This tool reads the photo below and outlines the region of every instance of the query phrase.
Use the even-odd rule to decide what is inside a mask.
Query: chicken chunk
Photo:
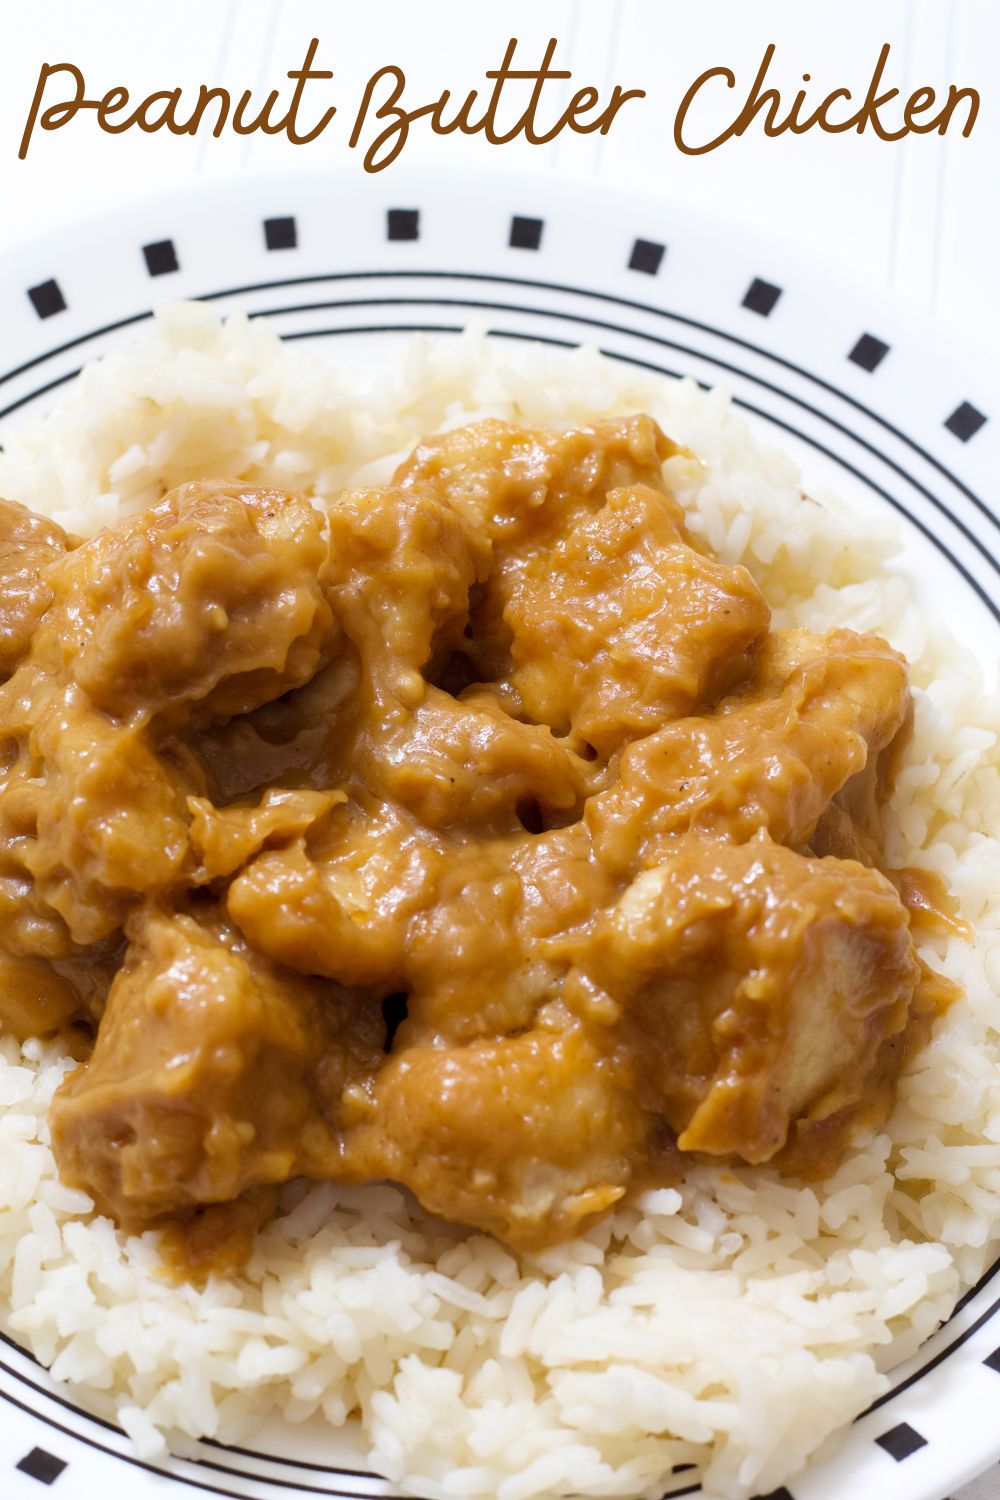
[[[639,876],[609,915],[585,962],[584,972],[622,1011],[621,1029],[643,1062],[639,1096],[647,1108],[665,1115],[682,1150],[741,1157],[750,1163],[769,1160],[784,1147],[794,1126],[809,1128],[838,1116],[845,1122],[868,1095],[868,1076],[879,1066],[881,1044],[905,1031],[920,974],[909,933],[908,918],[895,889],[882,875],[850,861],[806,858],[761,836],[742,846],[687,837],[667,862]]]
[[[0,690],[0,743],[13,747],[10,765],[0,780],[0,948],[12,954],[61,955],[112,934],[138,900],[175,886],[188,858],[188,796],[204,791],[196,760],[164,746],[164,735],[193,715],[224,717],[256,706],[309,680],[332,645],[333,618],[320,581],[327,554],[321,518],[305,500],[277,492],[217,483],[183,485],[150,511],[98,536],[50,565],[45,577],[52,601],[35,631],[29,655]]]
[[[207,798],[188,798],[191,821],[190,836],[192,851],[201,864],[192,877],[198,885],[227,878],[238,872],[265,848],[286,846],[317,826],[332,810],[347,800],[343,791],[271,790],[256,804],[233,805],[223,809],[216,808]]]
[[[376,1123],[355,1133],[345,1163],[348,1176],[359,1180],[384,1176],[408,1186],[430,1211],[495,1234],[519,1249],[540,1249],[577,1232],[624,1197],[637,1147],[646,1145],[652,1121],[629,1097],[630,1070],[626,1058],[600,1054],[579,1024],[563,1028],[540,1027],[520,1036],[477,1042],[462,1048],[411,1047],[389,1063],[378,1076],[374,1094]]]
[[[320,580],[328,556],[321,515],[301,496],[234,484],[208,482],[182,485],[149,510],[103,532],[73,552],[49,574],[54,604],[34,639],[32,657],[49,671],[80,688],[97,708],[119,720],[163,716],[180,723],[195,711],[202,721],[244,713],[308,681],[333,648],[329,638],[334,623]]]
[[[346,985],[372,985],[384,993],[401,987],[405,974],[405,952],[411,920],[432,902],[435,885],[450,850],[442,840],[431,838],[403,810],[376,807],[371,798],[364,807],[354,802],[333,808],[322,834],[308,849],[302,838],[281,849],[263,851],[234,881],[226,895],[229,914],[249,943],[276,962],[303,973],[323,975]]]
[[[561,991],[562,969],[548,961],[540,944],[544,935],[565,930],[586,911],[589,916],[600,889],[576,827],[525,840],[524,834],[478,844],[466,843],[453,849],[438,873],[432,899],[409,926],[402,979],[409,996],[408,1019],[400,1037],[407,1043],[442,1045],[530,1029],[539,1011]]]
[[[58,1036],[73,1056],[85,1056],[89,1054],[88,1040],[99,1025],[109,991],[121,962],[120,944],[114,942],[95,945],[68,958],[51,960],[0,953],[0,1027],[19,1038]]]
[[[36,957],[16,957],[0,953],[0,1023],[5,1031],[21,1039],[60,1033],[75,1020],[81,1009],[80,994],[70,979],[59,974],[51,965]]]
[[[883,858],[884,843],[883,808],[891,792],[895,774],[902,754],[912,735],[914,713],[912,698],[907,694],[901,723],[884,747],[869,755],[863,770],[848,780],[833,798],[814,829],[809,842],[812,852],[856,860],[870,866],[878,866]]]
[[[53,1146],[63,1179],[93,1193],[101,1207],[125,1223],[141,1225],[169,1212],[234,1198],[250,1187],[283,1181],[301,1171],[323,1176],[338,1153],[335,1138],[341,1098],[349,1083],[366,1077],[382,1057],[382,1025],[378,1009],[314,981],[284,974],[250,951],[223,924],[151,911],[131,921],[129,953],[110,993],[92,1059],[86,1068],[70,1075],[55,1097],[51,1112]]]
[[[509,666],[509,630],[502,618],[515,581],[535,558],[544,558],[561,533],[602,506],[608,491],[627,485],[662,487],[662,463],[677,450],[649,417],[637,415],[574,430],[529,430],[498,421],[485,421],[429,439],[397,470],[394,482],[407,489],[429,487],[444,497],[473,530],[487,537],[492,549],[490,576],[473,598],[470,625],[462,646],[482,681],[499,678]]]
[[[458,511],[428,488],[410,487],[394,491],[364,491],[349,493],[338,500],[330,512],[330,596],[349,638],[359,649],[369,674],[390,673],[389,692],[414,684],[414,669],[426,665],[435,651],[445,654],[460,639],[468,618],[470,589],[487,575],[490,557],[489,541],[466,525]]]
[[[485,420],[423,441],[397,471],[393,482],[409,489],[430,485],[443,493],[474,530],[483,532],[504,557],[541,532],[551,535],[579,517],[600,508],[608,491],[628,484],[660,484],[662,463],[677,450],[650,417],[640,415],[597,423],[592,427],[561,430],[524,429],[501,421]]]
[[[841,630],[825,637],[798,632],[772,634],[746,687],[705,715],[675,721],[629,748],[621,759],[618,783],[589,803],[585,815],[598,859],[623,873],[663,857],[675,837],[689,831],[743,842],[763,828],[777,841],[794,846],[806,845],[833,797],[891,744],[907,721],[910,710],[909,676],[903,660],[881,639]]]
[[[180,737],[204,770],[214,805],[224,805],[253,794],[262,795],[268,788],[305,789],[324,792],[344,780],[346,759],[355,743],[364,709],[361,699],[362,672],[357,653],[348,641],[341,653],[318,672],[311,682],[250,714],[234,718],[223,724],[183,732]]]
[[[467,690],[458,700],[430,685],[420,703],[377,740],[365,735],[357,750],[355,764],[366,772],[366,783],[407,808],[430,828],[469,825],[481,831],[513,832],[537,815],[539,823],[566,818],[579,807],[595,783],[594,767],[543,726],[518,722],[507,714],[495,697],[486,691]]]
[[[740,683],[752,668],[753,652],[768,630],[769,608],[746,569],[728,567],[694,549],[684,527],[682,508],[667,496],[645,485],[611,490],[601,510],[574,525],[551,550],[537,554],[512,585],[503,618],[512,635],[510,683],[526,715],[564,735],[572,731],[606,757],[629,740],[648,734],[665,722],[711,702]]]
[[[65,556],[71,544],[65,533],[53,522],[36,515],[14,502],[0,499],[0,681],[11,674],[28,650],[33,634],[52,601],[52,591],[47,580],[49,568]]]
[[[41,777],[17,783],[6,795],[0,790],[0,830],[6,824],[15,799],[21,816],[30,805],[32,836],[21,841],[20,862],[33,880],[36,897],[63,919],[75,945],[87,945],[115,933],[138,898],[168,889],[179,879],[188,854],[187,792],[195,790],[175,768],[157,755],[144,728],[114,725],[105,715],[92,708],[77,688],[69,688],[42,713],[32,733],[31,747],[39,762]]]

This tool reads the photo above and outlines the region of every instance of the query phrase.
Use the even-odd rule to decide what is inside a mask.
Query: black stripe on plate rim
[[[493,273],[396,268],[363,271],[329,272],[240,285],[194,296],[192,300],[210,302],[253,292],[275,290],[289,287],[352,280],[405,278],[457,280],[498,283],[579,296],[642,312],[696,329],[748,350],[795,373],[844,401],[890,433],[945,477],[991,521],[1000,527],[1000,519],[978,495],[943,463],[886,418],[880,416],[861,400],[795,362],[752,341],[693,318],[643,302],[568,284]],[[147,310],[80,336],[0,376],[0,384],[56,355],[108,332],[151,317],[153,312]]]
[[[529,307],[454,298],[388,298],[380,299],[346,299],[342,302],[328,301],[250,313],[251,318],[271,317],[343,307],[395,305],[461,306],[479,310],[508,311],[552,318],[600,328],[688,354],[758,385],[810,413],[854,441],[908,482],[953,524],[994,570],[1000,573],[1000,558],[930,491],[879,450],[838,421],[810,403],[733,364],[655,335],[579,315]],[[877,483],[822,444],[809,438],[796,427],[735,396],[734,404],[765,418],[806,442],[858,478],[903,515],[947,558],[999,623],[1000,613],[993,599],[937,535]],[[418,332],[461,333],[461,325],[423,324],[362,325],[319,331],[305,330],[298,337],[332,336],[339,333]],[[72,378],[76,371],[62,377],[0,412],[0,417]],[[668,373],[664,367],[602,349],[602,354],[660,373]],[[519,336],[549,343],[531,332]],[[565,346],[574,347],[569,341],[557,341]]]
[[[478,311],[510,312],[580,324],[655,344],[703,361],[759,385],[815,416],[865,449],[908,483],[959,530],[995,571],[1000,572],[1000,555],[985,543],[930,490],[874,445],[822,409],[741,367],[658,335],[628,328],[621,325],[563,311],[475,299],[443,297],[389,297],[318,302],[250,312],[250,319],[268,318],[344,308],[394,306],[468,307]],[[995,525],[1000,529],[1000,516],[990,516]],[[451,331],[430,325],[427,331]],[[319,336],[306,330],[300,337]],[[649,365],[650,370],[660,370],[659,366]],[[634,364],[643,368],[643,362],[636,360]],[[401,331],[401,325],[395,325],[394,331]],[[328,336],[337,330],[324,330]]]
[[[384,1483],[384,1478],[371,1471],[330,1465],[322,1465],[265,1454],[204,1438],[203,1443],[207,1446],[282,1466],[299,1468],[347,1478],[367,1479]],[[127,1440],[127,1434],[118,1425],[75,1403],[58,1392],[47,1389],[0,1359],[0,1370],[46,1399],[90,1423]],[[46,1368],[31,1351],[21,1346],[7,1334],[0,1332],[0,1341],[18,1355],[28,1361],[43,1374],[48,1374]],[[225,1469],[239,1478],[258,1478],[265,1482],[283,1483],[277,1480],[271,1481],[262,1476],[248,1474],[243,1471]],[[42,1420],[48,1420],[41,1412],[34,1412]],[[188,1460],[199,1464],[202,1460]],[[209,1465],[206,1460],[205,1467],[219,1467]]]
[[[409,306],[455,306],[490,311],[510,311],[571,322],[651,343],[697,358],[765,388],[830,425],[876,457],[908,483],[953,524],[994,571],[1000,572],[1000,557],[924,485],[868,441],[818,407],[733,364],[657,335],[612,323],[562,311],[471,299],[447,298],[390,297],[331,300],[251,311],[250,318],[273,317],[344,307]],[[993,613],[997,614],[989,597],[947,549],[900,504],[893,502],[894,508],[903,513],[947,555]],[[358,325],[354,333],[386,331],[456,332],[454,326],[442,324],[410,325]],[[0,410],[0,420],[38,396],[71,379],[77,370]],[[321,336],[317,331],[306,330],[299,337]],[[775,419],[786,431],[796,430]],[[989,517],[1000,528],[1000,517]],[[856,475],[858,471],[847,464],[843,465]],[[327,337],[337,330],[322,330]],[[873,481],[871,487],[884,494]],[[636,360],[635,365],[643,367],[644,362]]]

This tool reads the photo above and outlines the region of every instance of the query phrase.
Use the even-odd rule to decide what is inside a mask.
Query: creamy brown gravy
[[[969,923],[957,915],[954,900],[940,877],[934,872],[914,866],[888,872],[896,885],[902,902],[910,914],[912,927],[924,930],[931,936],[944,937],[954,936],[967,941],[972,939],[973,931]]]
[[[855,1131],[886,1118],[899,1070],[952,995],[914,955],[912,921],[962,931],[931,876],[882,872],[881,802],[912,715],[906,663],[877,636],[771,631],[767,605],[747,571],[722,564],[689,535],[661,476],[672,446],[647,417],[571,432],[530,432],[489,421],[422,444],[385,489],[345,494],[324,519],[297,495],[214,482],[189,485],[82,546],[16,506],[0,504],[0,1015],[15,1033],[71,1031],[82,1064],[57,1094],[50,1117],[60,1171],[124,1224],[172,1223],[170,1256],[191,1274],[238,1260],[279,1185],[293,1176],[405,1183],[429,1209],[531,1249],[568,1236],[644,1184],[678,1179],[690,1154],[765,1162],[814,1176],[832,1171]]]

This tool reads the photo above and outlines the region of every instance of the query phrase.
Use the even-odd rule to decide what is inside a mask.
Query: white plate
[[[138,332],[156,303],[187,296],[268,318],[285,338],[306,340],[338,360],[390,359],[411,329],[456,332],[474,317],[498,337],[595,344],[619,360],[728,387],[756,431],[794,452],[811,484],[828,483],[864,507],[890,507],[902,517],[907,540],[903,561],[928,609],[978,652],[993,681],[1000,656],[1000,380],[986,359],[873,288],[847,281],[836,270],[652,198],[536,176],[409,174],[396,170],[376,178],[296,176],[242,181],[149,201],[10,254],[0,266],[0,444],[25,411],[42,407],[82,364]],[[95,1420],[8,1340],[0,1352],[0,1495],[35,1500],[51,1482],[63,1500],[123,1495],[140,1500],[198,1491],[236,1497],[372,1496],[392,1492],[367,1469],[353,1434],[268,1424],[251,1451],[205,1443],[168,1465],[141,1464],[118,1429]],[[996,1266],[915,1359],[894,1373],[892,1389],[838,1441],[831,1454],[776,1494],[785,1500],[937,1500],[1000,1456],[1000,1277]],[[677,1474],[667,1494],[693,1494],[697,1488]]]

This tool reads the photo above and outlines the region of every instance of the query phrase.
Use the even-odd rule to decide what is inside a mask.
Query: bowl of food
[[[831,303],[768,247],[723,246],[718,228],[621,194],[572,260],[593,208],[579,192],[500,178],[471,187],[459,217],[444,178],[409,177],[386,206],[312,182],[252,184],[140,207],[82,233],[71,266],[50,243],[7,271],[13,335],[0,395],[0,1093],[4,1439],[22,1473],[89,1494],[128,1464],[135,1494],[173,1482],[218,1493],[460,1496],[711,1495],[941,1494],[996,1456],[983,1416],[996,1378],[990,1282],[1000,1233],[997,911],[996,514],[980,489],[994,443],[976,370],[946,350],[932,391],[902,356],[913,328],[899,311]]]

